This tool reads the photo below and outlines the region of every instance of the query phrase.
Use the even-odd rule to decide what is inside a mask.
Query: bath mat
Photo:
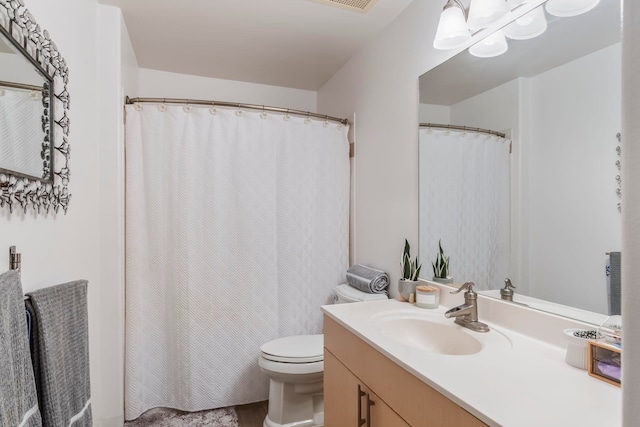
[[[164,408],[157,408],[148,411],[135,420],[131,421],[125,422],[125,427],[200,427],[204,426],[211,427],[239,427],[238,418],[235,409],[231,407],[195,412],[185,412],[177,410]]]

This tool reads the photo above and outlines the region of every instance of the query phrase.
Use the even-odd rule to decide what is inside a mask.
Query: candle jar
[[[435,286],[426,285],[416,286],[416,306],[422,308],[431,309],[438,308],[439,306],[440,288]]]

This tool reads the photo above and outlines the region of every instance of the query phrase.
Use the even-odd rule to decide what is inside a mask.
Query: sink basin
[[[453,355],[468,355],[477,353],[481,351],[483,347],[482,343],[477,339],[455,327],[417,318],[404,318],[400,319],[392,319],[385,321],[378,327],[381,334],[410,347],[434,353]]]
[[[506,336],[494,329],[487,333],[474,332],[456,324],[450,319],[445,319],[443,313],[433,313],[420,310],[398,310],[387,312],[379,313],[371,317],[370,321],[375,325],[380,334],[406,347],[430,353],[445,355],[471,355],[488,351],[503,351],[511,348],[511,342]]]

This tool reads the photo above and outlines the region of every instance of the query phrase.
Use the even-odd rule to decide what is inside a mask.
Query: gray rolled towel
[[[80,280],[35,291],[28,294],[30,298],[26,306],[32,317],[32,352],[39,402],[42,414],[43,427],[71,426],[76,427],[92,427],[92,417],[90,391],[87,301],[87,280]]]
[[[356,264],[349,268],[346,275],[348,284],[354,288],[367,293],[387,293],[387,288],[389,284],[389,277],[386,272],[358,264]]]
[[[0,355],[0,426],[42,427],[42,423],[37,398],[36,387],[29,348],[28,333],[22,290],[19,272],[15,269],[0,275],[0,346],[1,350]]]

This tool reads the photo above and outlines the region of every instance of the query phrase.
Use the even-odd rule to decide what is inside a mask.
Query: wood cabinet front
[[[330,352],[325,349],[324,360],[325,375],[324,379],[325,425],[339,427],[408,427],[407,423],[384,402],[381,398],[374,393],[350,371]]]

